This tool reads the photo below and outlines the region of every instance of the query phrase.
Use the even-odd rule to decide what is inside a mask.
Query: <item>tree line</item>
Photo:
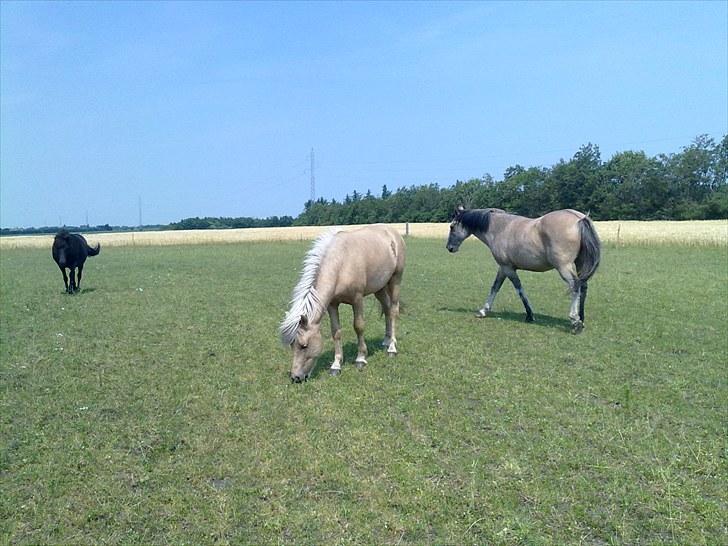
[[[437,184],[403,187],[392,192],[383,184],[380,196],[373,196],[370,190],[364,196],[355,191],[340,201],[321,199],[305,202],[304,211],[294,220],[294,225],[323,225],[383,222],[439,222],[448,221],[457,205],[462,204],[468,208],[495,207],[526,216],[535,217],[555,209],[572,208],[587,212],[596,220],[683,220],[728,218],[728,134],[718,143],[704,134],[677,153],[650,157],[640,151],[619,152],[606,162],[602,160],[598,146],[590,144],[583,145],[569,161],[563,160],[550,167],[525,167],[518,165],[507,168],[502,180],[496,181],[490,175],[465,181],[457,181],[453,186],[441,188]]]
[[[728,218],[728,134],[719,142],[702,134],[679,152],[648,157],[643,151],[622,151],[603,162],[598,146],[590,143],[580,147],[571,159],[561,161],[550,167],[524,167],[518,164],[507,169],[502,180],[495,180],[490,175],[459,182],[450,187],[440,187],[436,184],[405,187],[390,192],[385,181],[377,197],[369,190],[364,195],[355,190],[341,201],[322,199],[305,202],[303,211],[299,216],[186,218],[170,224],[131,228],[124,226],[68,226],[69,231],[101,231],[183,229],[212,229],[317,225],[340,225],[385,222],[441,222],[449,220],[456,206],[461,204],[469,208],[495,207],[526,216],[535,217],[556,209],[573,208],[589,213],[594,220],[687,220]],[[54,233],[59,227],[1,229],[1,235],[43,233]]]
[[[240,228],[275,227],[288,227],[293,225],[294,218],[290,216],[272,216],[265,218],[239,217],[220,217],[188,218],[169,224],[169,229],[193,230],[196,229],[217,229]]]

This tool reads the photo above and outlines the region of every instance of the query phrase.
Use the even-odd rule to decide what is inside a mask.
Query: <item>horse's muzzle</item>
[[[301,383],[307,380],[307,376],[300,376],[292,374],[290,375],[292,383]]]

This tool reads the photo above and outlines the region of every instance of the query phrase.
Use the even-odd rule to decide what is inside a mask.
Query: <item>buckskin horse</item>
[[[518,269],[540,272],[556,269],[569,288],[571,296],[570,319],[573,333],[578,334],[584,329],[584,308],[587,295],[587,282],[595,272],[600,262],[601,244],[592,222],[587,215],[572,209],[557,210],[534,219],[507,213],[495,208],[467,210],[460,206],[456,209],[451,225],[446,248],[452,253],[457,252],[463,240],[473,235],[487,245],[499,267],[495,280],[483,307],[477,311],[476,316],[485,317],[491,310],[495,297],[506,277],[512,282],[526,310],[526,322],[534,321],[533,312],[517,274]]]

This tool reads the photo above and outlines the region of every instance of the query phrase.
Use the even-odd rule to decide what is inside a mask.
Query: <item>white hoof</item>
[[[478,318],[485,318],[487,315],[488,313],[489,312],[484,309],[480,309],[476,312],[475,316]]]

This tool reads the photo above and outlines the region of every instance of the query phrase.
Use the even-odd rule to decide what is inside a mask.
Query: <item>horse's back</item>
[[[327,253],[327,258],[336,262],[339,269],[339,282],[344,286],[350,286],[367,294],[378,291],[388,283],[395,276],[400,277],[404,268],[405,258],[405,245],[402,237],[397,230],[382,224],[376,224],[337,233],[333,246]]]
[[[350,230],[339,232],[337,236],[346,252],[354,256],[359,256],[375,263],[380,258],[384,258],[388,261],[403,258],[405,245],[402,237],[396,229],[384,224],[373,224]]]
[[[544,233],[551,236],[556,235],[563,237],[567,234],[570,236],[574,234],[578,237],[578,222],[587,215],[573,209],[562,209],[547,213],[536,220],[539,225],[539,229]]]
[[[82,235],[68,232],[63,230],[55,236],[52,251],[53,258],[59,266],[73,268],[83,264],[89,254],[87,241]]]

